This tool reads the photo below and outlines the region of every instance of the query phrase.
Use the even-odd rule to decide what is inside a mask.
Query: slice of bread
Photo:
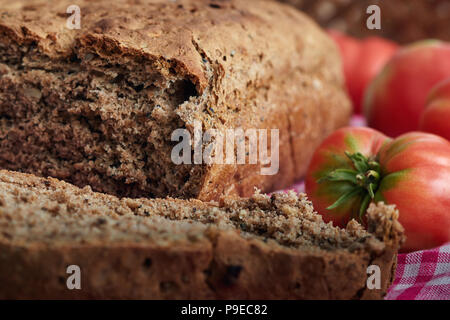
[[[403,239],[403,231],[397,220],[398,213],[393,207],[380,204],[371,206],[368,212],[368,233],[354,220],[344,230],[325,223],[302,194],[276,194],[269,196],[256,193],[250,198],[222,198],[219,203],[170,199],[120,199],[113,196],[92,192],[89,187],[81,188],[51,178],[47,179],[16,172],[0,171],[0,298],[64,298],[203,299],[375,299],[384,296],[394,274],[397,250]],[[67,282],[71,274],[66,273],[70,265],[77,265],[81,271],[81,289],[68,289]],[[370,289],[366,284],[368,278],[367,267],[377,265],[380,269],[380,289]]]
[[[217,200],[223,195],[251,196],[255,186],[265,192],[283,189],[304,175],[312,152],[323,139],[337,128],[347,124],[351,113],[351,106],[345,93],[339,53],[332,40],[308,17],[295,9],[273,1],[232,0],[213,3],[208,0],[179,0],[175,1],[147,0],[76,0],[45,1],[39,0],[0,0],[0,168],[58,178],[82,187],[88,184],[96,191],[127,197],[158,197],[197,198],[203,200]],[[271,161],[274,174],[261,175],[261,167],[270,166],[261,160],[261,150],[242,157],[244,161],[232,160],[238,156],[230,142],[224,149],[230,150],[230,163],[225,165],[218,160],[212,164],[190,155],[196,145],[205,154],[212,143],[220,145],[219,139],[197,143],[194,137],[196,124],[205,132],[210,129],[225,135],[228,129],[267,130],[267,149],[279,152],[278,163]],[[67,23],[72,16],[65,12],[76,4],[80,10],[80,29],[67,29]],[[172,152],[181,139],[187,146],[181,165],[172,159]],[[279,151],[272,143],[271,129],[279,130]],[[187,134],[182,138],[173,134],[178,129]]]

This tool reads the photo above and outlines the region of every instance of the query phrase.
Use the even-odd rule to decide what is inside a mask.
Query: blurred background
[[[400,43],[407,43],[426,38],[435,38],[445,40],[450,40],[450,0],[279,0],[282,2],[288,3],[302,10],[311,16],[323,26],[327,28],[335,29],[356,37],[377,36],[388,38]],[[368,16],[366,13],[366,7],[374,4],[378,5],[381,10],[381,16],[382,26],[381,30],[369,30],[366,26],[366,20]]]

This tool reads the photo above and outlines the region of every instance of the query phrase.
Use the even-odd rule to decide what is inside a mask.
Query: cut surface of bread
[[[113,196],[92,192],[89,187],[81,188],[51,178],[47,179],[16,172],[0,171],[0,298],[47,298],[84,299],[89,298],[182,299],[377,299],[384,295],[392,280],[398,248],[403,240],[403,231],[397,220],[399,214],[393,207],[380,204],[371,206],[368,212],[368,233],[354,220],[344,230],[323,222],[303,195],[277,193],[271,196],[255,193],[251,198],[223,198],[218,202],[204,202],[196,200],[117,198]],[[81,289],[68,290],[66,268],[72,265],[80,266],[81,274]],[[370,264],[380,267],[381,288],[371,290],[366,286],[367,268]]]
[[[212,4],[207,0],[76,1],[80,9],[81,29],[70,29],[66,26],[70,15],[65,12],[74,1],[18,1],[0,0],[0,167],[45,176],[52,176],[80,186],[90,185],[93,190],[119,196],[196,198],[204,200],[218,199],[222,194],[250,196],[255,185],[263,191],[278,190],[291,184],[304,175],[311,153],[324,137],[348,121],[351,107],[344,91],[339,54],[333,42],[308,17],[288,6],[269,1],[234,0]],[[261,161],[253,165],[247,157],[244,164],[195,164],[192,156],[191,163],[175,164],[171,157],[173,148],[179,142],[171,139],[175,129],[186,129],[193,140],[196,122],[205,130],[214,129],[222,133],[229,129],[279,129],[279,172],[275,175],[261,175]]]

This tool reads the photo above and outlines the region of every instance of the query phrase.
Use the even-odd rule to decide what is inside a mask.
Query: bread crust
[[[137,218],[143,208],[150,211],[147,219],[158,213],[170,218],[172,224],[187,220],[186,211],[193,207],[213,214],[213,210],[244,210],[248,206],[256,206],[266,211],[267,217],[273,214],[272,207],[279,201],[281,214],[297,215],[285,206],[295,204],[300,199],[292,196],[280,195],[271,198],[256,194],[252,199],[222,199],[221,203],[205,203],[197,200],[121,199],[79,188],[54,179],[46,179],[19,173],[0,171],[0,186],[2,193],[0,211],[0,244],[0,298],[17,299],[44,299],[48,298],[69,299],[379,299],[383,297],[393,280],[397,251],[403,240],[403,230],[398,221],[398,213],[394,207],[381,204],[371,206],[368,211],[369,233],[353,220],[346,229],[337,232],[356,236],[352,243],[340,246],[307,245],[296,247],[264,239],[258,235],[251,236],[236,228],[219,228],[219,221],[204,229],[198,228],[203,233],[193,241],[183,236],[176,241],[162,242],[155,239],[131,240],[135,229],[128,230],[129,240],[113,241],[109,238],[90,239],[68,241],[61,238],[21,241],[17,234],[7,235],[11,230],[1,225],[9,214],[11,221],[25,217],[31,226],[38,209],[32,210],[33,204],[44,200],[46,194],[56,199],[59,209],[51,209],[55,217],[65,215],[64,210],[72,210],[72,215],[105,217],[110,216]],[[66,268],[70,265],[78,265],[81,269],[81,290],[68,290],[66,284]],[[381,273],[381,288],[370,290],[367,286],[367,268],[370,264],[379,266]],[[15,202],[18,210],[29,210],[28,214],[12,215],[7,206],[8,202]],[[303,202],[300,210],[311,210],[309,203]],[[203,225],[191,219],[193,227]],[[14,198],[7,198],[6,194],[12,194]],[[72,228],[68,222],[66,228]]]
[[[275,175],[260,175],[261,164],[201,165],[200,175],[182,188],[194,194],[153,191],[140,187],[123,194],[118,194],[112,185],[121,183],[128,189],[136,188],[132,185],[138,178],[145,183],[146,176],[132,177],[133,171],[125,172],[120,179],[103,172],[93,177],[95,170],[85,171],[66,159],[63,168],[52,168],[52,164],[41,164],[41,160],[31,161],[34,152],[18,148],[26,155],[17,155],[8,141],[13,134],[5,134],[0,166],[7,169],[18,170],[41,175],[50,175],[83,186],[89,184],[97,191],[106,192],[122,196],[161,196],[193,197],[205,200],[219,199],[221,195],[251,196],[255,186],[264,191],[271,191],[287,187],[304,175],[310,156],[317,145],[331,132],[347,123],[351,112],[350,103],[344,91],[340,60],[337,48],[315,23],[303,14],[287,6],[270,1],[224,1],[213,5],[208,1],[187,0],[174,2],[150,0],[136,2],[120,1],[80,1],[82,27],[79,31],[64,28],[67,16],[64,12],[71,1],[43,2],[37,0],[12,2],[5,0],[0,1],[3,13],[0,17],[0,42],[26,47],[31,44],[53,64],[70,60],[74,55],[83,65],[85,57],[93,53],[106,60],[114,58],[125,61],[157,61],[161,72],[172,72],[192,82],[196,86],[197,96],[194,102],[186,101],[175,109],[176,116],[191,133],[196,121],[200,121],[204,130],[213,128],[223,132],[228,128],[280,129],[279,173]],[[88,111],[100,116],[103,121],[116,121],[113,113],[100,106]],[[49,133],[48,150],[55,146],[55,137]],[[11,102],[4,90],[0,95],[4,95],[4,109]],[[21,96],[23,91],[17,83],[15,96]]]

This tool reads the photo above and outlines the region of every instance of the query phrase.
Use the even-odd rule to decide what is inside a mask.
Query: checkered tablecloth
[[[387,295],[385,298],[389,300],[450,300],[450,243],[445,245],[431,250],[418,251],[407,254],[400,254],[398,258],[398,264],[396,272],[396,278]]]
[[[388,293],[385,299],[390,300],[410,300],[414,299],[421,300],[450,300],[450,243],[445,245],[431,250],[418,251],[406,254],[399,254],[395,280]],[[350,123],[354,126],[364,126],[364,118],[355,116]],[[302,181],[287,189],[288,190],[293,190],[297,192],[304,192],[304,185]]]

